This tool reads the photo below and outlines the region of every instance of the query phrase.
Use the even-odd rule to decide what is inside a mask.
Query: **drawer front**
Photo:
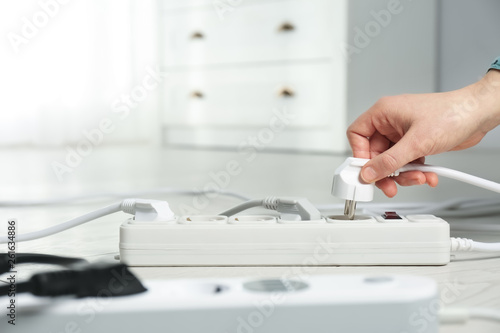
[[[187,72],[170,73],[164,89],[164,117],[166,126],[236,127],[250,127],[267,126],[274,109],[285,108],[297,116],[290,126],[298,128],[323,127],[338,124],[340,130],[345,131],[345,105],[344,76],[341,65],[326,61],[307,64],[286,65],[252,68],[195,70]]]
[[[194,9],[169,15],[165,12],[162,17],[163,37],[163,63],[166,67],[194,65],[234,64],[250,62],[315,59],[335,57],[340,59],[343,55],[339,51],[346,32],[347,8],[346,1],[316,0],[291,0],[280,2],[261,3],[239,7],[232,12],[226,14],[223,21],[214,9]]]

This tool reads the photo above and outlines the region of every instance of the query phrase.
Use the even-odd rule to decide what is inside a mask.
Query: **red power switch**
[[[385,219],[388,220],[399,219],[403,219],[394,211],[387,211],[381,216]]]

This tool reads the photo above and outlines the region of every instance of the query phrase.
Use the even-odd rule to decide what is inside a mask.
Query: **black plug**
[[[8,254],[4,253],[6,254],[0,254],[0,275],[5,273],[9,271],[11,266],[9,262],[9,260],[11,260],[8,256]]]
[[[110,297],[130,295],[140,293],[147,290],[135,276],[130,271],[126,265],[122,264],[97,263],[93,264],[80,265],[74,269],[71,269],[34,274],[27,283],[27,291],[37,296],[50,296],[73,295],[79,298],[86,297]]]
[[[7,253],[0,253],[0,275],[6,273],[10,271],[12,266],[14,265],[30,263],[43,264],[57,265],[65,267],[70,267],[75,264],[80,264],[87,263],[86,259],[59,256],[42,254],[32,253],[19,253],[15,254],[15,257],[10,257],[11,254]]]

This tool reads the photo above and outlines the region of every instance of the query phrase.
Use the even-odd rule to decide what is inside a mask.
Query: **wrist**
[[[470,86],[469,85],[471,96],[471,102],[477,105],[478,111],[481,113],[480,120],[485,132],[492,130],[494,128],[500,124],[500,70],[490,69],[482,79]]]

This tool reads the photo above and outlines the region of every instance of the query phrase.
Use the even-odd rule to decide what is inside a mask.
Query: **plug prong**
[[[354,200],[346,200],[345,203],[344,210],[344,214],[349,220],[353,220],[355,216],[356,205],[356,201]]]

